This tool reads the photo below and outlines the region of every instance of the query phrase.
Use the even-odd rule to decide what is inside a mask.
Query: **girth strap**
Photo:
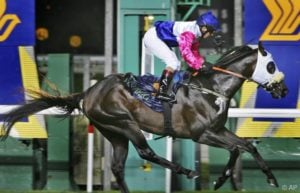
[[[164,110],[163,115],[164,113],[164,127],[167,135],[171,135],[175,132],[174,131],[172,124],[172,104],[171,104],[167,102],[163,102],[163,106]]]
[[[172,125],[172,108],[173,104],[166,102],[162,102],[164,111],[163,110],[164,120],[164,126],[165,134],[162,136],[155,138],[155,140],[157,140],[163,138],[167,136],[169,136],[173,137],[174,133],[174,129]]]

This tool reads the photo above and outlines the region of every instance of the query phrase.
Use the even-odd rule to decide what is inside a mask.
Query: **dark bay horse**
[[[191,77],[189,83],[180,87],[176,95],[177,102],[172,109],[172,124],[174,128],[173,137],[191,139],[195,142],[226,149],[230,152],[230,158],[221,175],[215,182],[215,189],[221,187],[231,174],[235,163],[241,151],[246,151],[252,154],[258,165],[266,176],[269,184],[278,187],[277,180],[255,147],[248,141],[235,135],[224,126],[228,116],[229,101],[240,88],[245,80],[254,81],[268,92],[275,98],[284,97],[287,93],[287,88],[284,82],[284,75],[278,69],[270,54],[259,43],[259,46],[242,46],[236,47],[226,53],[218,60],[213,73],[207,74],[200,73]],[[175,163],[169,161],[156,154],[149,146],[141,130],[159,135],[165,135],[163,114],[154,111],[132,96],[124,86],[124,74],[114,74],[108,76],[84,92],[65,96],[57,96],[42,92],[35,92],[33,100],[13,110],[7,114],[3,127],[7,136],[13,125],[22,118],[51,107],[58,107],[62,109],[68,114],[79,108],[95,127],[112,143],[113,151],[112,171],[115,176],[121,192],[129,193],[124,177],[124,166],[127,158],[129,141],[133,144],[141,158],[170,169],[175,173],[185,175],[189,178],[194,178],[200,176],[197,172],[185,168]]]

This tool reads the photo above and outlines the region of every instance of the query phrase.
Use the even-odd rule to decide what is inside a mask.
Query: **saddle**
[[[131,94],[134,97],[138,100],[142,102],[147,106],[153,110],[157,112],[163,112],[164,110],[162,101],[156,98],[156,94],[158,93],[160,77],[150,74],[146,74],[141,76],[137,76],[131,73],[126,73],[124,76],[123,82],[125,87]],[[173,84],[172,88],[174,93],[176,93],[179,88],[186,82],[189,80],[189,72],[183,71],[175,71],[174,73],[173,80]]]
[[[165,135],[156,139],[168,136],[173,136],[173,132],[171,112],[172,104],[167,103],[160,100],[156,98],[157,92],[158,94],[160,77],[151,74],[147,74],[142,76],[136,76],[131,73],[126,73],[123,80],[126,89],[130,92],[133,97],[142,102],[147,106],[153,110],[157,112],[162,112],[164,115],[164,126],[166,134]],[[190,73],[185,71],[175,71],[174,73],[172,87],[173,93],[177,94],[176,93],[179,88],[189,80]]]

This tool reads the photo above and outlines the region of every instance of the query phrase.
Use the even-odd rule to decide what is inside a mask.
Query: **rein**
[[[213,69],[213,70],[221,72],[235,76],[239,78],[244,79],[249,81],[253,81],[253,80],[242,75],[228,70],[214,66]]]
[[[239,78],[246,80],[250,82],[254,82],[255,83],[259,86],[263,88],[266,88],[266,86],[256,81],[251,78],[246,77],[240,74],[227,70],[219,67],[213,66],[213,70],[221,72],[232,75]]]
[[[229,98],[226,96],[209,89],[202,87],[200,87],[197,85],[189,83],[188,85],[190,88],[198,90],[202,92],[203,93],[205,93],[213,95],[217,97],[216,101],[215,99],[215,104],[219,106],[219,110],[218,110],[217,114],[221,114],[226,108],[227,101],[229,101]],[[228,74],[236,77],[250,81],[254,81],[253,80],[240,74],[224,69],[219,67],[213,66],[213,70]]]
[[[189,85],[192,89],[196,89],[201,91],[202,92],[207,93],[213,95],[217,97],[219,97],[226,101],[230,100],[225,96],[214,91],[201,87],[198,86],[193,84],[189,84]],[[212,68],[213,70],[228,74],[242,79],[246,79],[244,80],[255,82],[255,81],[250,78],[246,77],[241,74],[230,71],[219,67],[213,66]]]

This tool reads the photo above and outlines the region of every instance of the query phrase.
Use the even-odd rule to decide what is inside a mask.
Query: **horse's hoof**
[[[221,182],[220,180],[215,181],[213,182],[214,186],[214,190],[218,190],[223,184],[225,182]]]
[[[221,176],[223,177],[219,177],[216,181],[213,182],[214,186],[214,190],[216,190],[220,188],[225,182],[227,178],[226,176]]]
[[[201,175],[196,171],[190,171],[188,175],[187,176],[188,179],[194,179],[199,177]]]
[[[274,178],[270,178],[267,180],[270,185],[275,187],[279,187],[279,185],[276,179]]]

